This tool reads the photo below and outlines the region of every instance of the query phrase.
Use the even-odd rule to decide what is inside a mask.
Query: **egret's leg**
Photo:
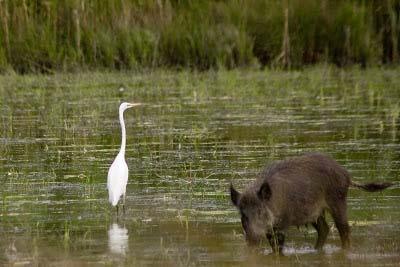
[[[116,206],[117,217],[118,217],[119,209],[118,202]]]
[[[125,215],[125,208],[126,196],[124,193],[123,198],[123,215]]]

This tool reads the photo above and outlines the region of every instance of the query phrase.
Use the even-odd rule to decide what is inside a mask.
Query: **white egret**
[[[118,203],[122,195],[123,212],[125,209],[125,205],[126,187],[128,179],[128,167],[125,160],[126,134],[125,124],[123,116],[124,111],[129,108],[141,105],[141,103],[127,103],[125,102],[120,105],[119,110],[119,118],[121,127],[122,135],[121,147],[119,152],[109,169],[108,173],[107,182],[107,187],[109,195],[109,201],[112,206],[117,206],[117,215],[118,213]]]

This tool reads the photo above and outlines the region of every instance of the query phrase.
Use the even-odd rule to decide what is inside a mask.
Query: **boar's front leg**
[[[285,237],[283,233],[278,231],[275,229],[272,230],[274,231],[267,233],[267,235],[266,235],[269,242],[271,246],[274,253],[279,252],[279,254],[283,255],[283,249],[284,245]]]
[[[318,235],[317,241],[314,249],[321,250],[327,238],[329,231],[329,227],[327,223],[323,214],[318,217],[316,222],[312,223],[312,224],[316,230]]]

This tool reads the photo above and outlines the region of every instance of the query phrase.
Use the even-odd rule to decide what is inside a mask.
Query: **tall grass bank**
[[[358,64],[363,66],[399,63],[400,41],[400,0],[373,0],[369,1],[353,0],[294,0],[290,1],[272,0],[181,1],[175,0],[115,0],[105,1],[83,0],[0,0],[0,71],[13,70],[20,73],[37,72],[69,71],[87,69],[134,69],[163,67],[172,68],[193,68],[201,70],[213,68],[234,68],[244,66],[267,66],[288,68],[323,62],[333,63],[340,66]]]

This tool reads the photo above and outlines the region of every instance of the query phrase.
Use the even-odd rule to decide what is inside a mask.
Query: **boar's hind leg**
[[[316,222],[312,223],[312,224],[316,230],[318,235],[317,241],[314,249],[321,250],[327,238],[329,231],[329,227],[327,223],[326,222],[324,215],[322,213],[322,215],[318,217]]]
[[[274,229],[273,232],[269,233],[266,235],[269,242],[271,246],[274,253],[279,252],[279,254],[283,255],[283,249],[284,245],[285,237],[283,233],[278,231]]]
[[[336,228],[338,229],[340,235],[342,246],[343,249],[349,248],[350,244],[349,236],[350,234],[350,228],[347,219],[347,207],[346,202],[339,202],[341,203],[337,203],[335,207],[331,209],[332,216],[334,220]]]

